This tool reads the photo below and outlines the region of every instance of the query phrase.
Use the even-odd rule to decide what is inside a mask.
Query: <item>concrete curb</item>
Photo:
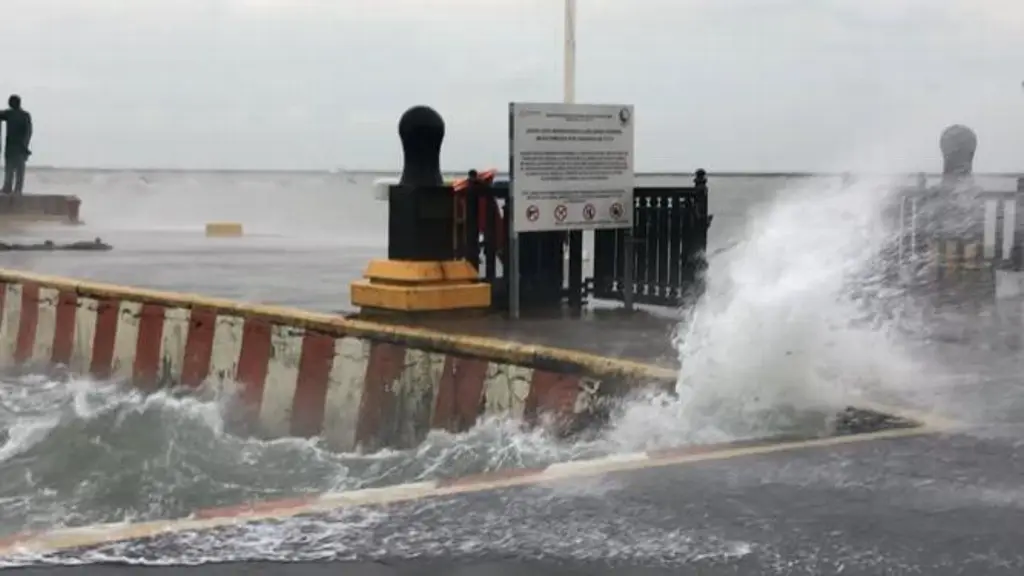
[[[224,300],[0,270],[0,367],[65,365],[71,373],[126,383],[149,392],[174,384],[189,388],[204,386],[237,388],[251,430],[264,437],[323,437],[330,448],[340,451],[373,450],[383,447],[409,448],[421,443],[431,428],[463,433],[482,416],[502,416],[537,425],[548,414],[559,432],[578,430],[607,412],[608,398],[620,398],[646,385],[669,389],[677,380],[674,371],[585,353],[349,319],[288,308],[248,305]]]

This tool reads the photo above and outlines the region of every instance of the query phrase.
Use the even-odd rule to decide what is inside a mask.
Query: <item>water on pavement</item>
[[[687,318],[679,345],[683,368],[677,398],[651,397],[626,406],[609,429],[595,438],[565,443],[500,419],[483,422],[464,435],[433,433],[418,450],[361,455],[328,453],[314,440],[286,439],[267,441],[236,437],[223,431],[233,414],[230,393],[213,389],[196,398],[163,393],[145,397],[111,384],[58,375],[12,377],[0,381],[0,535],[48,527],[186,516],[195,509],[311,492],[360,488],[648,449],[763,435],[791,429],[824,433],[829,424],[823,416],[865,391],[934,405],[953,387],[951,369],[922,365],[906,340],[890,331],[853,322],[864,310],[848,290],[846,279],[867,269],[878,245],[871,205],[882,200],[881,187],[871,183],[843,191],[830,182],[796,183],[734,179],[713,184],[710,295]],[[13,238],[81,239],[99,236],[116,247],[109,253],[29,253],[0,255],[0,266],[114,282],[324,310],[347,308],[347,283],[358,276],[367,259],[382,254],[386,222],[383,205],[370,199],[366,175],[308,174],[214,174],[45,172],[34,176],[33,191],[79,194],[87,225],[73,229],[49,227],[5,231]],[[325,535],[380,524],[377,511],[347,511],[317,525],[269,524],[190,542],[187,561],[265,558],[293,560],[343,556]],[[635,535],[634,552],[680,545],[694,555],[743,555],[746,544],[701,535]],[[242,239],[203,239],[202,224],[215,220],[241,220],[250,232]],[[302,547],[267,547],[285,534],[301,534]],[[110,559],[126,549],[114,548],[87,560]],[[935,384],[925,390],[918,385],[924,373]],[[146,561],[175,562],[166,552]]]

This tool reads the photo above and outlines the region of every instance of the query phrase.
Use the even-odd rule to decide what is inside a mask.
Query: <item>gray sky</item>
[[[507,102],[561,100],[562,0],[2,0],[7,16],[0,19],[0,59],[4,90],[21,93],[36,122],[35,163],[68,166],[216,168],[392,168],[401,163],[395,124],[405,107],[423,103],[435,106],[447,120],[444,168],[500,166],[507,162]],[[577,101],[636,105],[637,170],[809,170],[845,168],[937,169],[937,135],[947,123],[964,122],[979,132],[978,170],[1024,170],[1024,3],[1019,0],[579,0]]]

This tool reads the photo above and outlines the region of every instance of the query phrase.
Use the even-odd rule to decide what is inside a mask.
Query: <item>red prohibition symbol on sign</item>
[[[560,204],[555,208],[554,215],[558,222],[563,222],[567,217],[568,213],[568,209],[566,205]]]
[[[534,205],[529,205],[526,211],[526,215],[527,219],[531,222],[537,221],[540,215],[540,210],[538,206]]]
[[[610,208],[610,215],[613,220],[620,220],[623,216],[623,206],[619,203],[613,203]]]
[[[590,204],[586,204],[583,209],[583,215],[585,219],[589,221],[594,219],[596,212],[594,205]]]

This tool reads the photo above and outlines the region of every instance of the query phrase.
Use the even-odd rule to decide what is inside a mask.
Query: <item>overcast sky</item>
[[[5,11],[0,21],[0,91],[21,93],[36,122],[33,163],[68,166],[212,168],[393,168],[401,163],[395,124],[405,107],[430,104],[445,116],[448,129],[443,160],[446,170],[507,164],[507,102],[561,100],[562,0],[2,0]],[[1024,3],[1019,0],[579,0],[577,101],[635,104],[637,170],[812,170],[867,167],[905,169],[937,169],[937,137],[947,123],[964,122],[979,132],[978,170],[1024,170]]]

